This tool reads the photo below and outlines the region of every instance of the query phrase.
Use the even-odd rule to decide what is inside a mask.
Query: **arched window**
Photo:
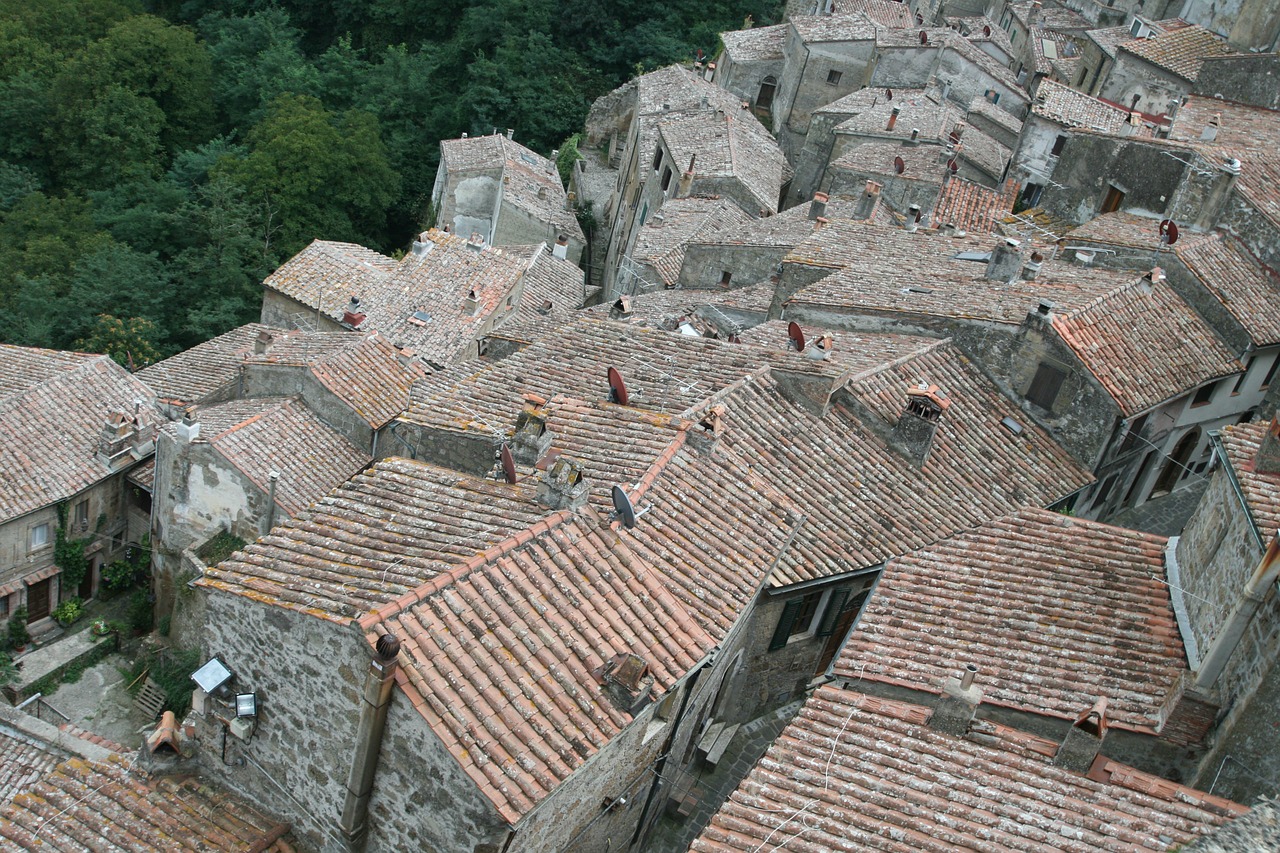
[[[761,82],[756,100],[756,107],[763,109],[770,109],[777,87],[777,79],[771,75],[764,78]]]

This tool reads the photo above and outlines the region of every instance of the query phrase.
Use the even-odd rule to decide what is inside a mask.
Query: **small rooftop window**
[[[957,254],[951,259],[958,260],[986,263],[990,260],[991,252],[964,251]]]

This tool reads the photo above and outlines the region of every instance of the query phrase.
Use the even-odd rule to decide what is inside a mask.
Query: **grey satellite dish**
[[[613,485],[611,493],[614,509],[613,518],[621,519],[623,526],[628,529],[635,528],[638,515],[630,499],[621,486]]]
[[[500,455],[502,471],[505,479],[508,483],[513,484],[517,483],[517,474],[514,459],[509,447],[506,443],[502,443],[500,450]]]

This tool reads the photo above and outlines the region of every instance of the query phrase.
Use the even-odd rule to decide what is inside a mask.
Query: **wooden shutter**
[[[849,587],[833,590],[829,598],[827,607],[822,616],[816,635],[820,637],[826,637],[831,635],[850,593]]]
[[[787,601],[769,646],[769,652],[785,647],[791,635],[792,627],[798,614],[803,607],[805,599],[800,597]]]

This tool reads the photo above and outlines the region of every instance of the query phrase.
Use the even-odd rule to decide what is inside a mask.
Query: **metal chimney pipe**
[[[399,639],[390,634],[382,634],[375,643],[375,656],[371,661],[361,699],[361,711],[356,740],[356,748],[347,785],[347,793],[338,828],[350,851],[363,850],[366,835],[368,807],[376,775],[378,759],[385,730],[400,647]]]
[[[966,665],[964,670],[961,675],[961,685],[962,689],[967,690],[973,685],[974,679],[978,671],[978,667],[971,663]]]

